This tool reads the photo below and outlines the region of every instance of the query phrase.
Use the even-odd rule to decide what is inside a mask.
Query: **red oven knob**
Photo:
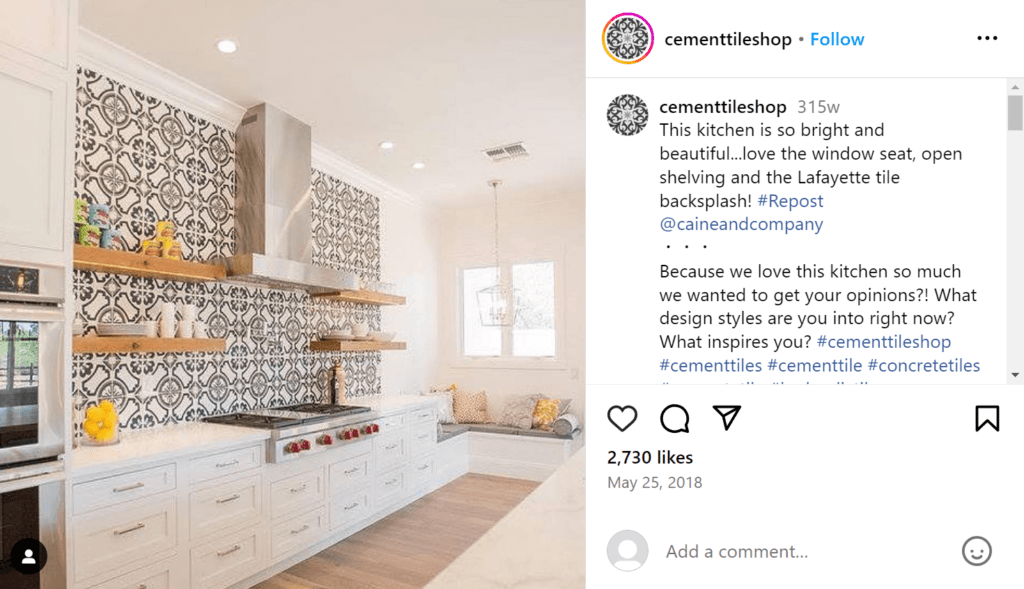
[[[368,425],[363,428],[363,433],[368,435],[372,433],[372,426],[370,425]]]
[[[353,438],[358,438],[360,434],[359,430],[358,429],[354,429],[352,430]]]
[[[311,448],[310,442],[304,439],[299,441],[299,443],[302,450],[310,450]]]
[[[292,442],[286,445],[285,450],[288,453],[297,453],[301,451],[300,445],[296,442]]]
[[[375,433],[379,432],[379,428],[380,429],[378,424],[373,424],[372,426],[373,430],[372,428],[373,433]]]
[[[346,430],[343,434],[343,439],[348,440],[352,439],[351,430]]]
[[[323,445],[332,445],[333,443],[333,439],[331,435],[327,434],[325,434],[320,438],[319,443]]]

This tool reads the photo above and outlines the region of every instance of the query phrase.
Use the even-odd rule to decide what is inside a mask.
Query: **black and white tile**
[[[74,288],[78,311],[92,334],[98,321],[133,322],[156,319],[163,302],[195,304],[212,337],[228,339],[226,353],[75,355],[73,365],[73,402],[77,437],[85,407],[110,398],[120,410],[123,428],[138,429],[195,420],[212,414],[322,400],[327,392],[327,373],[335,361],[341,361],[347,373],[349,397],[380,395],[380,353],[311,353],[307,346],[316,333],[366,320],[373,329],[380,329],[381,314],[378,307],[311,299],[307,294],[226,283],[183,283],[75,270]],[[74,196],[111,206],[111,218],[132,250],[153,235],[158,220],[175,221],[186,259],[203,260],[232,255],[234,248],[235,133],[95,72],[79,67],[76,97],[76,152],[74,174]],[[314,264],[357,273],[369,280],[380,280],[380,210],[378,198],[315,168],[312,173],[313,199]]]

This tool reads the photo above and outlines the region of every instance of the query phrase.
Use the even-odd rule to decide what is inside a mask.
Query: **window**
[[[501,269],[510,273],[515,295],[516,318],[513,325],[501,327],[486,326],[482,324],[477,292],[493,285],[498,281],[499,273],[494,266],[463,269],[461,273],[462,291],[462,354],[467,357],[514,358],[524,359],[535,358],[554,359],[557,354],[555,263],[551,261],[503,264]]]

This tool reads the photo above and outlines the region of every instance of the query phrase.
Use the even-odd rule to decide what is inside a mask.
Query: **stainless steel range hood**
[[[346,277],[345,273],[312,264],[311,131],[309,125],[266,103],[249,108],[236,130],[235,256],[219,261],[228,268],[228,279],[277,288],[300,289],[315,293],[341,290]]]

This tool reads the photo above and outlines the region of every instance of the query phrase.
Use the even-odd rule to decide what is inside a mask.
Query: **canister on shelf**
[[[142,246],[142,253],[147,256],[158,257],[162,256],[162,245],[160,241],[156,240],[144,240]]]
[[[110,224],[110,209],[109,205],[97,203],[89,205],[88,212],[88,223],[102,229],[109,228]]]
[[[160,240],[161,246],[161,257],[169,259],[182,260],[181,243],[172,239],[161,238]]]
[[[75,225],[83,225],[88,224],[89,210],[89,203],[84,199],[76,198],[74,200],[73,221]]]
[[[77,243],[84,246],[99,247],[101,240],[101,229],[95,225],[87,224],[79,227]]]
[[[103,229],[101,235],[100,247],[122,251],[125,249],[122,234],[116,229],[111,228],[107,229]]]
[[[176,228],[174,222],[164,220],[166,221],[158,221],[156,225],[156,239],[169,239],[173,240],[175,236],[175,232]]]

